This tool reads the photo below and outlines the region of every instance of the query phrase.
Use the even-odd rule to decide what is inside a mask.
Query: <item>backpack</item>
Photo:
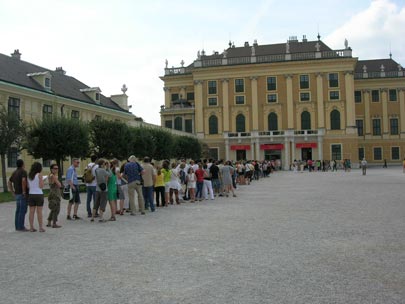
[[[92,183],[94,181],[95,177],[92,173],[92,170],[95,165],[94,163],[93,166],[89,167],[88,167],[84,170],[83,179],[85,183]]]

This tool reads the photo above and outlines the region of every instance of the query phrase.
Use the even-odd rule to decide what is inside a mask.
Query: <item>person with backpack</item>
[[[93,206],[94,206],[96,190],[96,186],[95,171],[98,167],[98,164],[96,163],[97,159],[98,158],[94,155],[91,156],[91,161],[87,166],[85,170],[83,175],[83,179],[86,184],[86,189],[87,195],[86,206],[88,215],[88,219],[92,217],[92,213],[91,202],[93,199]],[[98,210],[95,211],[98,212]]]

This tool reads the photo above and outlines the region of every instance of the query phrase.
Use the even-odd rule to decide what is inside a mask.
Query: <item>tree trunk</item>
[[[3,191],[4,193],[8,192],[7,181],[6,173],[6,169],[5,154],[1,154],[1,158],[2,172]]]
[[[63,162],[61,159],[57,159],[56,162],[58,166],[59,170],[58,171],[58,178],[61,182],[62,181],[63,171],[63,166],[62,168]]]

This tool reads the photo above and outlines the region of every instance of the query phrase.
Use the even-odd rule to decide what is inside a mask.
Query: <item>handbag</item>
[[[67,200],[71,200],[73,199],[73,195],[72,190],[69,184],[65,186],[63,190],[63,194],[62,195],[63,199]]]

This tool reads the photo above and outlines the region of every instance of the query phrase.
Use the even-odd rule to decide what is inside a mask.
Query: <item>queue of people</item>
[[[145,215],[146,211],[155,212],[156,208],[160,208],[189,201],[193,203],[218,197],[236,197],[235,190],[238,176],[236,169],[239,163],[208,160],[171,162],[165,159],[160,166],[155,166],[149,157],[144,157],[142,165],[133,154],[120,167],[117,158],[110,161],[92,156],[83,176],[86,183],[86,205],[87,217],[94,223],[97,218],[100,223],[117,220],[116,215],[123,215],[128,212],[132,217],[138,213]],[[58,180],[58,164],[51,164],[49,175],[43,176],[41,163],[37,162],[33,163],[28,173],[25,169],[24,160],[18,159],[17,168],[8,181],[8,188],[15,195],[16,201],[15,227],[17,231],[27,231],[36,232],[34,225],[34,219],[36,214],[39,232],[45,232],[43,225],[44,186],[46,180],[49,185],[48,205],[49,213],[46,227],[53,228],[62,228],[58,221],[61,205],[63,184]],[[67,221],[83,219],[78,215],[80,203],[80,179],[78,173],[79,159],[73,157],[71,165],[66,172],[65,185],[69,186],[71,193],[68,200],[66,217]],[[25,217],[27,210],[27,203],[29,207],[29,229],[25,225]],[[107,203],[110,207],[110,218],[105,218]],[[135,203],[135,191],[137,195],[138,209]]]

